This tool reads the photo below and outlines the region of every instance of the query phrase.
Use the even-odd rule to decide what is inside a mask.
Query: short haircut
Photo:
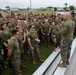
[[[31,24],[30,23],[29,28],[30,28],[35,25]]]
[[[6,23],[8,27],[9,22],[10,23],[12,22],[9,21]]]
[[[68,16],[66,17],[71,17],[71,16],[70,12],[65,12],[62,14]]]
[[[15,30],[12,30],[12,37],[14,34],[15,36],[18,31],[17,29],[13,29]]]
[[[22,26],[16,26],[16,30],[19,30],[21,27]]]

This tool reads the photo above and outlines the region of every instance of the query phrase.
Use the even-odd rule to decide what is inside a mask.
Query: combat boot
[[[44,60],[43,59],[39,59],[39,62],[44,62]]]
[[[66,61],[63,62],[58,64],[59,67],[67,67],[67,65],[68,65]]]
[[[24,75],[22,74],[17,74],[20,75]]]
[[[46,47],[50,48],[50,46],[48,46]]]
[[[22,74],[22,71],[20,69],[19,74]]]
[[[26,65],[24,64],[21,65],[22,68],[26,68]]]
[[[36,63],[35,60],[32,60],[32,63],[35,64]]]

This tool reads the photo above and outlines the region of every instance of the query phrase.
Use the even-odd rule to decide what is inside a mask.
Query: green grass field
[[[36,12],[32,12],[34,14],[43,14],[41,13],[46,14],[53,14],[51,13],[55,14],[57,12],[53,11],[38,11]],[[28,11],[24,12],[14,12],[15,14],[19,13],[23,13],[27,15],[27,14],[31,12],[27,12]],[[1,13],[5,16],[5,15],[9,13],[4,12],[0,12]]]
[[[28,60],[22,63],[26,64],[26,68],[22,68],[23,74],[24,75],[32,75],[36,70],[42,63],[40,61],[39,63],[36,57],[35,56],[36,64],[32,64],[30,60],[30,58],[31,60],[30,55],[25,55],[25,58],[29,59]],[[46,60],[50,54],[51,54],[54,49],[54,46],[51,45],[50,48],[45,48],[47,47],[44,48],[40,47],[40,51],[41,57],[43,60]],[[7,68],[9,69],[4,70],[2,75],[11,75],[11,69]]]

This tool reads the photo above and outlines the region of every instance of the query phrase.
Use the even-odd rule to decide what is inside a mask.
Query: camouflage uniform
[[[27,38],[30,38],[32,46],[33,46],[34,50],[30,49],[30,53],[31,53],[32,60],[34,60],[34,53],[36,53],[36,55],[38,58],[39,60],[40,58],[40,54],[38,44],[35,40],[37,37],[37,32],[35,31],[31,32],[30,31],[27,35]]]
[[[60,32],[59,30],[55,28],[54,30],[53,28],[52,34],[52,38],[55,44],[56,48],[59,44],[60,45],[61,38],[60,40],[61,37]],[[55,43],[54,39],[56,39],[56,41]]]
[[[43,33],[42,34],[42,39],[43,43],[46,42],[49,47],[50,42],[50,38],[49,34],[51,33],[49,33],[50,25],[48,24],[46,25],[42,25],[42,29]],[[44,32],[45,34],[44,36],[43,34]]]
[[[22,61],[24,58],[24,54],[23,43],[23,34],[19,34],[19,35],[18,39],[20,52],[21,58]],[[21,60],[21,64],[22,66],[22,62]]]
[[[35,25],[35,28],[38,34],[39,39],[42,41],[41,29],[41,27],[43,23],[39,23]]]
[[[26,40],[23,45],[24,52],[27,53],[28,49],[28,47],[27,36],[25,36],[26,38]],[[23,25],[22,26],[22,27],[24,35],[26,35],[26,34],[28,31],[29,27],[25,24]]]
[[[10,58],[12,65],[13,75],[18,75],[20,70],[21,62],[20,52],[18,40],[16,39],[11,38],[9,41],[8,45],[8,49],[11,50],[12,50],[12,54]]]
[[[28,26],[26,25],[22,25],[23,32],[27,33],[26,32],[27,29],[28,31]]]
[[[3,48],[4,54],[3,53],[4,60],[6,60],[8,50],[5,48],[7,48],[8,40],[10,37],[9,32],[6,30],[2,30],[4,31],[0,31],[1,44],[1,45],[2,50]]]
[[[12,35],[13,28],[11,27],[7,27],[6,30],[8,31],[9,35],[9,40]]]
[[[65,21],[63,25],[62,24],[61,33],[61,56],[63,61],[68,61],[70,56],[71,49],[71,45],[72,43],[74,30],[75,24],[72,20],[68,20],[70,21]]]

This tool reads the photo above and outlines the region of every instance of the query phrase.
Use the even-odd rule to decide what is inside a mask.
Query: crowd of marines
[[[58,64],[58,66],[62,67],[66,67],[69,63],[70,52],[71,48],[71,44],[73,39],[76,35],[76,18],[75,16],[71,16],[71,14],[69,13],[64,13],[64,15],[57,14],[59,15],[51,14],[34,14],[31,12],[26,15],[27,14],[21,13],[15,14],[12,12],[10,13],[9,13],[4,16],[1,13],[0,16],[0,73],[1,71],[2,70],[7,68],[7,67],[5,63],[7,60],[9,65],[9,66],[12,70],[12,74],[15,75],[22,75],[22,73],[21,69],[23,61],[25,54],[29,53],[31,57],[31,61],[34,65],[36,63],[35,60],[34,55],[36,54],[37,57],[39,62],[43,62],[45,60],[41,59],[40,54],[39,48],[38,44],[39,45],[43,48],[48,47],[49,49],[52,45],[50,44],[54,44],[55,48],[54,50],[56,51],[56,48],[59,47],[61,48],[61,54],[62,60],[63,62]],[[67,55],[68,53],[68,57]],[[68,18],[70,19],[67,19]]]

